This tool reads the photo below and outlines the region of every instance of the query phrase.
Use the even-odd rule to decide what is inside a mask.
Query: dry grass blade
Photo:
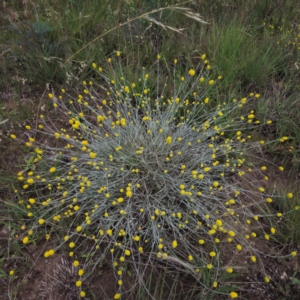
[[[204,21],[199,13],[194,12],[194,11],[189,8],[181,7],[174,7],[173,9],[179,12],[181,12],[187,17],[195,20],[199,22],[204,24],[208,24],[208,22]]]
[[[174,256],[167,256],[166,260],[174,262],[188,269],[193,273],[195,274],[194,266],[186,262],[185,262]]]
[[[156,24],[156,25],[160,26],[165,30],[169,29],[170,30],[174,31],[178,33],[182,33],[183,29],[184,30],[183,28],[179,29],[169,26],[165,25],[164,24],[160,22],[155,19],[148,16],[144,16],[146,17],[142,17],[145,19]]]

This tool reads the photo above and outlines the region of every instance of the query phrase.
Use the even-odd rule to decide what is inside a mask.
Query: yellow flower
[[[115,300],[120,299],[121,295],[118,293],[114,295],[114,298]]]
[[[291,256],[295,257],[297,255],[297,251],[292,251],[291,254]]]
[[[14,275],[14,270],[10,270],[9,274],[10,276]]]
[[[251,261],[255,263],[256,261],[256,257],[255,256],[251,256]]]
[[[175,248],[176,248],[178,244],[176,240],[175,239],[172,243],[172,247]]]
[[[56,169],[57,168],[53,167],[49,169],[49,172],[52,173],[56,171]]]
[[[126,249],[128,250],[125,250],[125,255],[129,256],[131,254],[130,250]]]
[[[188,258],[191,262],[193,260],[193,256],[191,255],[189,255]]]
[[[213,267],[213,265],[212,264],[208,264],[206,267],[208,268],[206,269],[212,269]]]
[[[55,251],[54,249],[50,249],[48,252],[50,257],[51,256],[54,255]]]
[[[86,293],[83,291],[81,291],[80,294],[81,297],[85,297]]]
[[[35,203],[35,199],[31,198],[27,201],[31,204],[34,204]]]
[[[12,139],[15,139],[16,137],[16,135],[14,134],[12,134],[10,135]]]
[[[226,268],[226,271],[229,273],[233,273],[233,269],[231,268]]]
[[[212,257],[215,257],[216,256],[216,252],[213,251],[208,254]]]
[[[270,227],[270,231],[273,235],[276,231],[276,229],[272,227],[271,229]]]
[[[38,222],[40,225],[41,225],[45,223],[45,220],[43,219],[39,219]]]
[[[214,80],[210,80],[208,83],[209,85],[213,85],[214,84]]]
[[[79,260],[78,262],[77,260],[73,262],[73,264],[76,268],[79,264]]]
[[[191,69],[190,68],[189,72],[188,72],[190,76],[194,76],[195,74],[195,70]]]
[[[166,140],[167,145],[168,144],[171,144],[172,142],[172,137],[168,136]]]
[[[289,199],[293,198],[293,194],[292,193],[288,193],[287,196]]]
[[[270,282],[270,278],[267,276],[265,276],[264,279],[266,283],[269,283]]]
[[[72,248],[76,247],[75,246],[75,244],[76,243],[73,242],[69,243],[69,247]]]
[[[229,231],[228,234],[232,237],[236,236],[235,235],[235,232],[233,231]]]
[[[230,297],[233,298],[237,298],[238,296],[239,295],[235,292],[230,292]]]
[[[84,274],[84,270],[82,269],[81,268],[78,272],[78,275],[81,276]]]
[[[82,281],[81,280],[77,280],[79,281],[75,281],[77,282],[75,283],[77,287],[80,287],[82,285]]]
[[[218,286],[218,282],[214,281],[212,285],[214,289],[215,288]]]
[[[90,152],[89,156],[90,154],[90,158],[95,158],[97,154],[93,152]]]
[[[240,251],[242,250],[242,246],[238,244],[236,247],[237,250]]]
[[[29,240],[30,239],[26,236],[27,237],[24,237],[22,241],[24,243],[22,244],[27,244]]]

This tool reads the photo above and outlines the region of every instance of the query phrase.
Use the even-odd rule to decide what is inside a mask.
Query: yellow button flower
[[[176,248],[178,244],[176,240],[175,239],[172,243],[172,247],[175,248]]]
[[[238,294],[235,292],[230,292],[230,297],[233,298],[233,299],[238,297]]]

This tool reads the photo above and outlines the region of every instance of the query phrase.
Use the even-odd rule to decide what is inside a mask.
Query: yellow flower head
[[[189,72],[188,72],[190,76],[194,76],[195,74],[195,70],[191,69],[190,68]]]
[[[233,299],[238,297],[238,294],[235,292],[230,292],[230,297],[233,298]]]
[[[22,244],[27,244],[29,240],[30,239],[26,236],[27,237],[24,237],[22,241],[24,243]]]
[[[86,293],[84,291],[80,291],[80,295],[81,297],[85,297]]]
[[[228,234],[232,237],[236,236],[235,235],[235,232],[233,231],[229,231]]]
[[[89,156],[90,154],[90,158],[92,158],[92,159],[96,157],[97,154],[93,152],[90,152]]]
[[[172,247],[175,248],[176,248],[178,244],[176,240],[175,239],[172,243]]]
[[[171,144],[172,142],[172,137],[168,136],[166,140],[167,145],[168,144]]]
[[[216,256],[216,252],[212,251],[212,253],[211,251],[209,255],[212,257],[215,257]]]

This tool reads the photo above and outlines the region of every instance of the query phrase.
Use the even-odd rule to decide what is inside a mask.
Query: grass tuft
[[[135,83],[122,72],[122,53],[116,51],[116,59],[108,58],[106,68],[91,64],[101,81],[84,81],[82,91],[76,96],[63,90],[57,98],[50,93],[49,98],[54,100],[53,105],[61,119],[69,125],[61,128],[42,115],[36,131],[27,126],[29,139],[24,143],[36,153],[31,170],[17,173],[21,185],[18,194],[20,208],[30,229],[23,239],[23,244],[31,243],[31,235],[50,226],[64,233],[60,244],[43,252],[46,259],[62,249],[66,249],[78,270],[77,284],[81,295],[86,295],[81,284],[94,270],[98,264],[111,257],[111,264],[119,283],[115,296],[116,300],[123,292],[122,279],[126,271],[134,272],[138,277],[157,260],[193,277],[205,290],[223,294],[222,288],[218,291],[218,279],[226,273],[234,275],[245,269],[236,261],[223,258],[229,246],[235,254],[244,252],[250,263],[259,263],[263,273],[262,253],[253,246],[252,239],[261,234],[268,240],[276,231],[275,226],[264,208],[270,197],[281,197],[267,193],[267,176],[263,177],[266,167],[257,170],[247,167],[246,154],[270,142],[264,141],[252,142],[250,131],[263,125],[251,109],[246,113],[249,103],[256,101],[259,95],[253,93],[241,100],[231,99],[211,109],[206,93],[217,87],[219,79],[213,79],[205,61],[207,55],[202,55],[197,67],[178,77],[175,60],[173,77],[169,80],[164,79],[161,57],[157,56],[153,72],[144,68],[137,70],[139,78]],[[57,141],[57,147],[50,147],[34,138],[41,135]],[[232,297],[237,293],[231,292]]]

